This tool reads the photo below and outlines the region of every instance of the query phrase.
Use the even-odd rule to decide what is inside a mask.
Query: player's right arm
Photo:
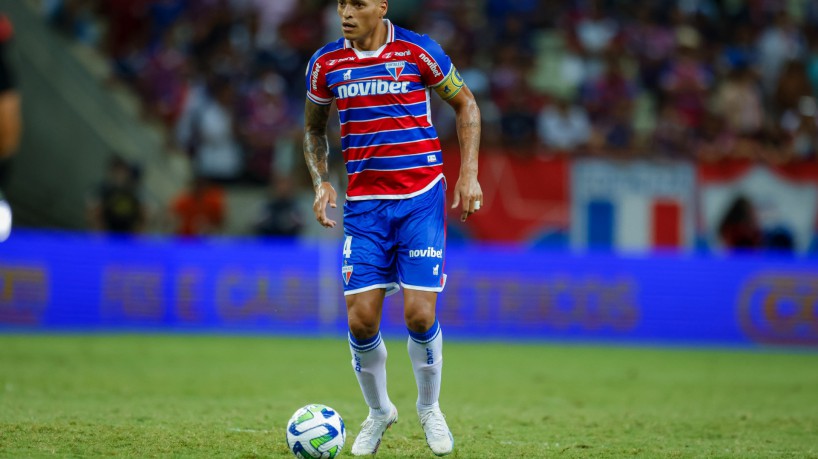
[[[315,194],[313,209],[317,221],[324,227],[331,228],[336,227],[336,222],[328,218],[326,212],[328,203],[331,208],[336,208],[337,193],[330,182],[328,157],[329,149],[327,135],[327,122],[331,105],[319,105],[307,99],[305,105],[305,131],[303,145],[305,159],[310,173]]]

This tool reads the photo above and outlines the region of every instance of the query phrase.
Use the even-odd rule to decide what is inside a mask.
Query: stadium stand
[[[391,0],[390,17],[398,24],[428,33],[448,50],[481,104],[485,124],[483,144],[488,152],[515,159],[591,158],[686,162],[697,168],[736,162],[774,169],[816,164],[818,145],[815,99],[818,83],[818,9],[813,2],[735,1],[665,1],[661,2],[486,0],[465,3],[448,0],[424,0],[421,7],[409,0]],[[310,194],[300,161],[304,66],[313,51],[336,36],[334,1],[254,0],[49,0],[42,2],[42,15],[55,29],[79,43],[102,53],[108,60],[111,81],[128,86],[141,99],[141,117],[159,123],[165,128],[167,147],[187,152],[196,172],[222,182],[249,203],[262,198],[263,188],[247,192],[246,184],[264,184],[283,176],[295,176],[295,186]],[[454,149],[457,139],[450,110],[435,103],[436,124],[442,141]],[[233,226],[233,231],[251,232],[250,224]],[[477,232],[471,235],[491,239],[493,234]],[[206,145],[216,135],[218,148]]]

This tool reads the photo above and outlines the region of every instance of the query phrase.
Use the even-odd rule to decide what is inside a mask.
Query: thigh
[[[429,191],[407,203],[411,207],[402,218],[398,229],[397,266],[401,284],[404,288],[438,293],[444,289],[446,276],[444,272],[446,228],[445,213],[445,194],[444,185],[442,181]]]

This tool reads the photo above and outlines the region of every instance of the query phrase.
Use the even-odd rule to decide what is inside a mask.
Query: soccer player
[[[352,446],[352,455],[368,455],[376,453],[385,431],[399,416],[387,393],[386,366],[387,351],[380,335],[380,322],[384,298],[404,287],[404,317],[408,332],[408,349],[418,389],[417,410],[429,446],[436,455],[450,454],[455,443],[439,405],[442,362],[442,333],[434,311],[438,294],[445,286],[445,181],[442,171],[443,158],[439,141],[430,119],[429,98],[433,91],[455,109],[460,150],[460,174],[454,189],[453,208],[462,205],[461,218],[463,222],[481,207],[482,191],[477,179],[480,130],[480,113],[474,98],[441,46],[428,37],[397,27],[386,19],[388,0],[338,0],[337,10],[341,20],[343,38],[318,50],[307,66],[304,151],[316,194],[313,209],[317,220],[326,228],[336,227],[336,222],[327,216],[327,207],[336,208],[337,195],[329,180],[326,126],[332,100],[337,104],[341,126],[341,145],[349,179],[344,208],[343,281],[347,308],[352,365],[370,412]]]

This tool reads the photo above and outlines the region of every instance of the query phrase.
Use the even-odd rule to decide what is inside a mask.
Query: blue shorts
[[[397,292],[400,285],[408,289],[438,292],[443,290],[446,278],[444,273],[446,225],[445,216],[445,183],[442,179],[430,189],[415,197],[404,199],[385,199],[346,201],[344,205],[344,234],[342,275],[344,282],[344,294],[348,295],[385,287],[387,296]]]

